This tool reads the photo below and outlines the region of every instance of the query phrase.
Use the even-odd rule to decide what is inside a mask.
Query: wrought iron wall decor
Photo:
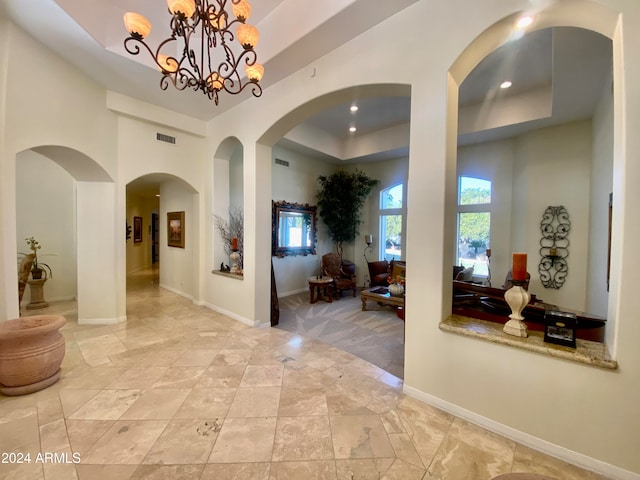
[[[541,258],[538,269],[540,276],[541,282],[545,288],[552,288],[559,289],[564,285],[568,272],[568,264],[566,259],[569,254],[569,243],[568,236],[571,225],[568,212],[564,206],[548,206],[545,211],[540,225],[541,229],[542,237],[540,241],[540,252]]]

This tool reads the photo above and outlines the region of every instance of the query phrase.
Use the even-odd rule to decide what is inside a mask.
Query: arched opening
[[[613,171],[615,161],[613,147],[615,137],[622,134],[614,128],[614,68],[611,42],[617,22],[614,12],[590,2],[572,2],[573,6],[590,14],[591,24],[577,24],[565,16],[564,6],[556,6],[542,12],[530,12],[533,20],[529,30],[521,30],[516,25],[526,12],[505,19],[489,29],[474,41],[456,61],[451,70],[450,91],[455,91],[457,103],[449,103],[449,114],[457,119],[455,152],[451,141],[447,159],[456,163],[458,173],[448,181],[449,199],[458,198],[457,186],[462,175],[491,179],[494,194],[491,205],[491,269],[495,286],[501,286],[511,266],[511,252],[527,252],[529,259],[527,270],[531,275],[530,289],[545,303],[563,310],[588,312],[589,316],[608,318],[605,335],[612,351],[615,328],[615,307],[607,286],[608,252],[612,244],[607,236],[609,219],[609,194],[615,190]],[[541,221],[547,205],[567,205],[574,220],[571,242],[572,277],[562,290],[545,288],[538,271],[546,250],[541,240]],[[449,207],[447,239],[453,247],[459,240],[454,223],[454,208]],[[511,84],[500,85],[518,72],[526,75]],[[509,87],[516,88],[512,95],[507,94]]]
[[[25,239],[33,238],[39,243],[38,257],[51,268],[40,295],[46,300],[35,305],[31,301],[30,291],[26,288],[22,301],[22,308],[35,310],[46,307],[49,302],[77,302],[79,311],[92,312],[92,293],[81,287],[92,265],[80,265],[80,257],[93,257],[103,245],[97,245],[88,234],[96,217],[87,214],[85,206],[96,196],[112,198],[114,188],[112,179],[106,171],[92,159],[81,152],[65,146],[47,145],[32,148],[18,153],[16,157],[16,240],[18,252],[29,253]],[[103,203],[96,201],[94,215],[101,216]]]
[[[136,281],[153,282],[175,293],[188,298],[198,298],[198,270],[191,266],[197,265],[199,238],[199,230],[198,195],[196,190],[184,180],[171,174],[159,173],[150,173],[137,178],[128,183],[126,189],[126,225],[132,228],[126,239],[126,266],[127,286],[131,287]]]
[[[405,84],[359,86],[329,93],[303,104],[279,120],[259,139],[258,160],[261,172],[268,172],[271,182],[269,193],[272,201],[315,206],[319,175],[326,176],[340,170],[353,171],[358,170],[381,182],[370,194],[361,213],[363,221],[355,240],[344,245],[343,268],[353,268],[356,278],[356,285],[361,288],[370,288],[368,262],[377,259],[381,240],[379,232],[379,196],[383,188],[400,183],[408,187],[408,164],[410,101],[411,88]],[[404,355],[402,322],[390,306],[380,311],[364,311],[360,298],[356,298],[352,307],[344,307],[353,298],[346,294],[330,305],[343,311],[331,315],[336,319],[343,316],[343,331],[351,329],[356,340],[349,342],[346,334],[335,334],[334,339],[342,335],[343,341],[339,347],[348,350],[351,342],[351,352],[402,378]],[[323,222],[318,218],[316,254],[272,258],[270,252],[264,256],[272,259],[276,288],[278,297],[290,300],[292,305],[307,306],[310,302],[308,279],[322,271],[321,261],[322,255],[336,251]],[[373,346],[373,335],[369,336],[363,318],[385,315],[399,324],[397,345],[392,339]],[[327,341],[331,329],[336,328],[327,321],[316,318],[315,326],[307,329],[306,334]],[[261,291],[257,297],[260,309],[271,305],[270,294]],[[369,236],[376,254],[362,255]],[[286,305],[280,303],[280,328],[283,328]],[[406,222],[404,218],[397,226],[396,239],[401,241],[401,231]],[[367,108],[380,108],[379,118],[367,114]],[[349,119],[357,125],[357,134],[348,133]],[[257,216],[270,218],[271,209],[263,208]],[[358,106],[357,113],[349,117],[349,112],[352,106]],[[264,274],[268,274],[269,265],[263,265],[261,269]],[[401,360],[391,360],[393,355]]]

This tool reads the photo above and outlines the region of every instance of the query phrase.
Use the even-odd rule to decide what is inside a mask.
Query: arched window
[[[457,264],[466,268],[473,267],[473,276],[489,280],[489,266],[488,257],[490,253],[491,209],[491,181],[471,177],[459,176],[458,199]]]
[[[380,258],[390,260],[394,259],[399,261],[402,257],[402,248],[404,235],[403,208],[403,184],[398,184],[382,190],[380,194],[379,223],[380,234],[379,251]]]

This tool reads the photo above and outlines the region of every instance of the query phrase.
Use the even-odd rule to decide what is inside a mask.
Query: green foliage
[[[360,213],[365,200],[373,188],[380,181],[367,177],[364,172],[356,169],[354,173],[339,171],[329,176],[320,176],[318,179],[321,189],[317,196],[318,202],[318,213],[321,218],[328,228],[331,239],[336,242],[340,252],[342,242],[354,240],[359,233],[359,227],[362,222]]]
[[[34,255],[34,259],[32,265],[31,270],[48,270],[50,276],[52,277],[52,271],[49,265],[45,263],[38,260],[38,256],[37,251],[41,249],[41,246],[37,240],[33,236],[25,239],[25,240],[30,249]]]
[[[468,242],[470,246],[474,248],[476,253],[481,249],[486,248],[489,242],[490,234],[490,212],[478,212],[476,213],[461,213],[459,221],[460,240]]]
[[[491,193],[490,189],[480,188],[466,188],[461,192],[460,203],[462,205],[468,205],[487,204],[491,203]]]

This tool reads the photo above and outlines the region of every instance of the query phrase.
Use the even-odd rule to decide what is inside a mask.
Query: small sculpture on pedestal
[[[527,255],[523,253],[513,253],[512,282],[513,286],[505,292],[505,299],[513,312],[509,316],[510,320],[504,325],[503,331],[508,334],[519,337],[528,337],[528,330],[526,324],[523,322],[524,318],[521,314],[522,311],[530,301],[531,297],[527,290],[522,287],[526,280],[526,271]]]

